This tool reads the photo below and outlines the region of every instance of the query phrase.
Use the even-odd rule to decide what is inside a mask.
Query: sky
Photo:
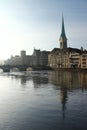
[[[20,51],[22,50],[26,50],[26,55],[30,55],[34,52],[33,51],[34,48],[42,50],[46,50],[50,51],[54,48],[59,48],[59,39],[61,32],[62,18],[62,14],[63,14],[65,26],[65,30],[68,41],[67,40],[68,46],[68,47],[81,48],[82,45],[84,49],[87,49],[87,0],[0,0],[0,59],[7,59],[11,57],[11,55],[15,56],[16,55],[20,55]]]

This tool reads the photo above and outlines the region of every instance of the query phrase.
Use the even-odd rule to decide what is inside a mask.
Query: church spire
[[[67,48],[67,40],[65,32],[64,21],[63,15],[62,17],[62,28],[60,37],[59,42],[60,40],[60,49],[64,49]]]
[[[62,26],[61,37],[66,38],[65,32],[64,21],[63,14],[62,17]]]

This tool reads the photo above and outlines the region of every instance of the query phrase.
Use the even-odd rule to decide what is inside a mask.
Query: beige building
[[[81,68],[87,68],[87,51],[83,51],[85,52],[81,54]]]
[[[87,68],[87,51],[85,50],[83,50],[82,46],[81,49],[67,47],[67,40],[65,32],[64,24],[64,20],[62,16],[62,29],[60,39],[59,38],[60,44],[60,48],[54,48],[50,53],[48,56],[48,65],[53,68],[57,69],[58,68]]]

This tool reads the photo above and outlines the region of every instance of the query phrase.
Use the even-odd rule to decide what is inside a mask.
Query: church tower
[[[60,49],[64,49],[67,48],[67,40],[65,32],[64,21],[63,15],[62,17],[62,26],[61,35],[59,40],[60,44]]]

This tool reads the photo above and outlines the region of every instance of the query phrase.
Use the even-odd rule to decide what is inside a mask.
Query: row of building
[[[64,20],[63,15],[62,17],[62,29],[59,41],[60,43],[60,48],[54,48],[51,52],[47,51],[42,51],[35,49],[34,50],[32,55],[26,55],[26,51],[21,51],[21,52],[20,56],[17,56],[13,57],[13,56],[9,59],[5,61],[5,64],[8,65],[21,65],[38,66],[48,66],[55,69],[60,68],[87,68],[87,51],[82,48],[84,47],[81,47],[81,49],[67,47],[67,38],[65,33]]]
[[[32,55],[26,55],[26,51],[24,50],[23,50],[19,53],[21,54],[13,57],[12,55],[11,58],[5,61],[5,65],[12,65],[10,66],[19,65],[36,66],[47,66],[48,64],[48,54],[51,52],[47,51],[42,51],[35,49],[34,50]]]

